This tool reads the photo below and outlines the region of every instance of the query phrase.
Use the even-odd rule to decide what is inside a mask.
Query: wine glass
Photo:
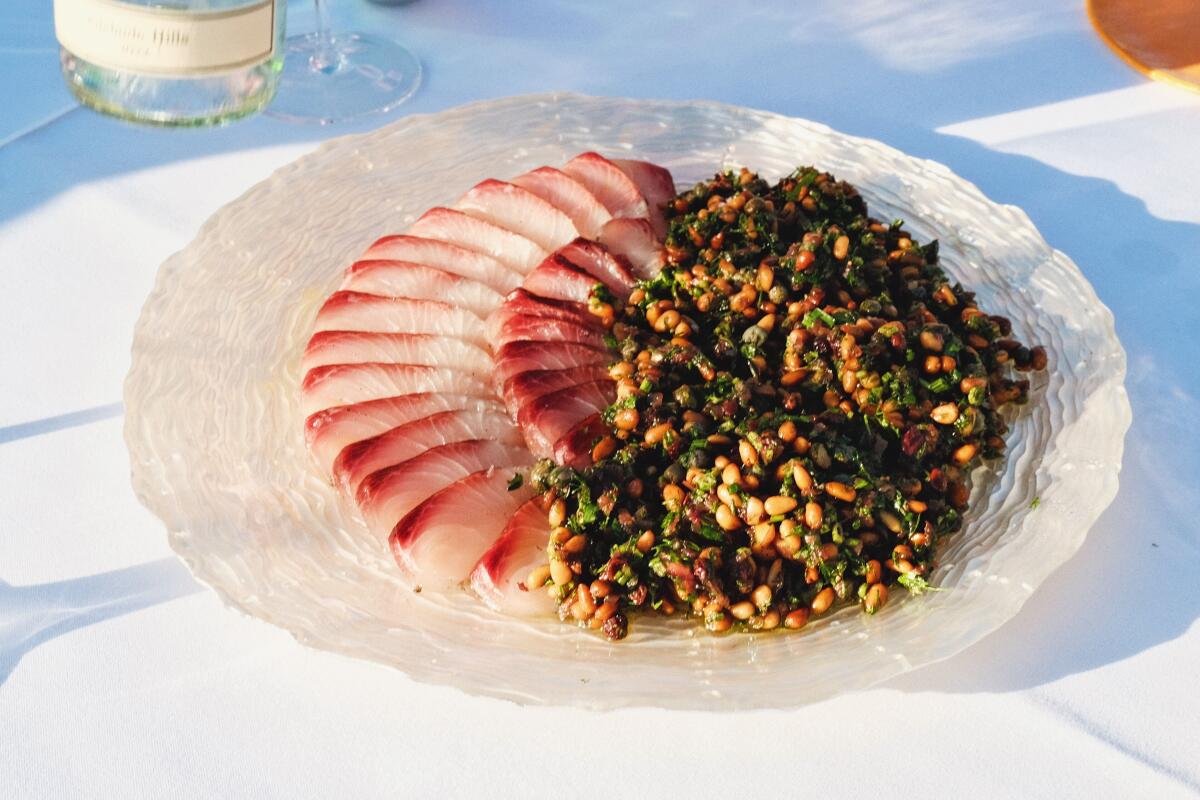
[[[314,0],[316,16],[316,31],[288,37],[285,44],[285,56],[277,94],[265,113],[288,121],[311,122],[324,125],[368,114],[388,111],[406,101],[418,88],[422,75],[421,64],[409,50],[390,40],[364,33],[332,32],[329,25],[328,0]]]

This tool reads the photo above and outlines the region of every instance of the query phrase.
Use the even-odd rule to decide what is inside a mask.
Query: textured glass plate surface
[[[721,104],[539,95],[493,101],[405,119],[372,133],[335,140],[288,166],[212,216],[191,244],[164,264],[137,328],[126,392],[126,431],[136,493],[168,527],[171,545],[197,576],[236,609],[286,629],[307,645],[394,666],[413,678],[521,702],[612,708],[634,705],[722,709],[797,706],[866,686],[957,653],[1013,617],[1036,587],[1079,548],[1089,528],[1114,496],[1130,410],[1122,387],[1126,360],[1109,313],[1069,257],[1050,248],[1021,210],[994,203],[943,166],[806,121]],[[450,201],[485,176],[508,177],[540,164],[557,164],[585,149],[649,159],[670,168],[682,187],[727,166],[747,165],[773,180],[799,164],[814,164],[858,185],[877,218],[903,217],[920,240],[940,239],[945,268],[979,294],[982,307],[1011,317],[1017,338],[1047,345],[1051,369],[1035,386],[1031,403],[1015,415],[1008,461],[1001,475],[977,471],[969,519],[963,531],[946,542],[932,579],[943,591],[913,598],[898,590],[885,610],[871,618],[852,608],[813,622],[800,632],[715,637],[679,622],[635,618],[628,640],[616,645],[554,619],[517,621],[493,613],[460,589],[414,591],[400,581],[385,543],[372,538],[311,465],[302,438],[298,394],[300,356],[319,303],[339,284],[341,270],[378,236],[402,231],[423,209]]]

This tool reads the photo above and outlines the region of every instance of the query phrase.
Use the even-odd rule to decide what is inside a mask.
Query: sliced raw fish
[[[501,387],[509,380],[520,373],[535,370],[560,369],[597,364],[606,365],[614,360],[613,354],[607,350],[569,342],[516,341],[508,344],[499,349],[495,355],[494,386]]]
[[[493,179],[488,179],[476,185],[455,203],[454,208],[523,236],[550,252],[561,247],[580,235],[570,217],[557,207],[535,194],[517,185]]]
[[[568,161],[563,170],[582,184],[603,204],[614,217],[629,217],[646,218],[649,213],[648,204],[635,183],[612,161],[594,152],[586,152]]]
[[[616,256],[603,246],[593,241],[581,238],[575,240],[559,249],[556,254],[565,258],[580,269],[596,278],[606,286],[617,296],[623,299],[627,297],[637,279],[624,257]]]
[[[302,360],[302,370],[306,372],[314,367],[337,364],[382,363],[443,366],[484,378],[492,370],[492,359],[486,350],[464,339],[426,334],[382,333],[358,331],[320,331],[311,337]]]
[[[410,227],[409,234],[443,240],[492,257],[514,270],[523,274],[527,273],[543,260],[549,252],[528,238],[496,225],[469,215],[461,211],[439,207],[435,207],[426,212]]]
[[[487,410],[455,410],[440,412],[424,418],[416,419],[375,436],[349,445],[339,454],[333,464],[332,471],[335,482],[347,493],[353,495],[364,477],[379,470],[402,462],[434,447],[450,443],[472,439],[493,439],[518,446],[522,443],[521,434],[504,412],[490,409]]]
[[[488,255],[445,241],[409,235],[395,235],[381,238],[372,245],[363,256],[363,261],[357,262],[348,269],[349,274],[360,268],[368,268],[371,262],[377,260],[403,261],[433,267],[484,283],[501,294],[505,294],[520,285],[523,273],[517,271]]]
[[[598,413],[586,418],[558,439],[554,444],[552,458],[556,463],[575,468],[580,468],[592,464],[591,452],[599,440],[610,434],[610,430]]]
[[[568,341],[601,348],[606,346],[602,329],[590,326],[584,326],[571,321],[550,317],[543,317],[524,314],[518,314],[507,318],[495,335],[494,340],[497,349],[511,342],[522,341]]]
[[[638,278],[647,279],[655,277],[661,270],[665,262],[665,253],[660,240],[655,234],[653,228],[646,220],[621,218],[613,220],[605,225],[599,235],[599,242],[612,252],[625,258]]]
[[[522,429],[529,448],[539,458],[553,456],[555,444],[574,427],[589,417],[604,410],[615,399],[615,384],[610,380],[605,379],[566,388],[542,396],[520,408],[517,420]]]
[[[580,183],[566,173],[551,167],[542,167],[513,178],[513,183],[529,191],[563,211],[573,222],[577,230],[585,237],[594,238],[603,224],[612,218],[611,214],[597,198]]]
[[[578,303],[557,301],[535,295],[523,288],[519,288],[508,294],[500,307],[487,322],[491,342],[495,341],[499,332],[510,319],[518,315],[536,316],[560,319],[576,323],[582,326],[600,328],[599,319],[588,312],[585,305]]]
[[[499,537],[513,513],[532,497],[534,489],[526,483],[511,490],[509,484],[517,470],[511,468],[496,467],[474,473],[447,486],[420,503],[397,523],[388,540],[397,562],[413,581],[424,583],[456,583],[467,578],[474,565]]]
[[[332,475],[332,465],[339,453],[349,445],[378,435],[395,427],[445,411],[464,410],[503,412],[503,407],[494,399],[461,394],[427,392],[402,395],[324,409],[308,416],[305,425],[305,437],[308,445],[318,463],[327,475]]]
[[[461,338],[482,346],[487,345],[487,331],[484,322],[477,316],[466,309],[435,301],[384,297],[352,291],[337,291],[332,294],[318,312],[314,329],[318,332],[327,330],[427,334],[436,334]]]
[[[486,380],[457,370],[419,365],[367,363],[363,364],[317,366],[307,372],[302,382],[302,412],[306,415],[325,409],[407,394],[430,392],[443,392],[484,397],[494,396]]]
[[[599,363],[558,369],[543,369],[523,371],[511,377],[502,384],[501,395],[507,408],[514,418],[522,406],[546,394],[583,383],[602,380],[608,376],[607,367]]]
[[[370,530],[382,538],[389,537],[397,522],[421,502],[452,483],[473,473],[491,468],[506,469],[526,467],[534,460],[526,448],[492,440],[476,439],[436,447],[410,459],[371,474],[361,482],[356,495],[357,503]]]
[[[635,184],[646,201],[649,208],[648,218],[660,240],[665,238],[667,230],[664,214],[664,205],[678,194],[671,173],[663,167],[645,161],[624,159],[612,159],[612,163],[624,172]]]
[[[539,498],[534,498],[521,505],[511,516],[500,535],[480,558],[470,575],[470,586],[488,606],[502,613],[523,616],[547,615],[553,611],[554,603],[544,588],[526,586],[525,582],[533,569],[547,564],[547,550],[550,528]]]
[[[556,253],[545,260],[526,276],[523,286],[529,292],[546,298],[586,305],[592,290],[601,282],[596,278]]]
[[[481,318],[487,318],[500,304],[504,296],[485,283],[434,267],[400,261],[377,260],[357,263],[348,270],[342,289],[378,295],[419,300],[434,300],[465,308]]]

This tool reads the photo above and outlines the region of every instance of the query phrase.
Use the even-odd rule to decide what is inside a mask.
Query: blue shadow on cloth
[[[117,402],[18,424],[0,427],[0,444],[40,435],[121,416],[123,412],[123,403]]]
[[[1195,449],[1195,420],[1200,419],[1200,385],[1193,366],[1200,361],[1200,340],[1189,332],[1197,320],[1194,298],[1200,295],[1200,272],[1195,271],[1190,254],[1200,252],[1200,225],[1161,219],[1110,181],[1068,174],[1028,157],[993,151],[974,142],[917,128],[901,127],[893,131],[889,141],[906,151],[969,167],[957,169],[965,177],[985,184],[990,197],[1026,209],[1050,244],[1068,252],[1114,314],[1118,334],[1129,357],[1126,384],[1134,419],[1127,435],[1118,495],[1090,532],[1077,555],[1050,576],[1014,619],[960,655],[889,681],[886,686],[907,691],[962,692],[1019,691],[1113,663],[1181,636],[1200,618],[1200,593],[1195,591],[1195,566],[1200,560],[1200,536],[1195,525],[1195,475],[1200,474],[1200,450]]]
[[[134,566],[89,576],[43,584],[16,586],[0,581],[0,684],[4,683],[25,655],[41,644],[71,631],[200,591],[203,587],[194,580],[183,564],[172,556]]]

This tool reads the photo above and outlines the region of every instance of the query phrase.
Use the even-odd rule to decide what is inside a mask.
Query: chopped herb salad
[[[1047,368],[1046,352],[1013,339],[1010,321],[979,308],[972,293],[949,278],[938,264],[938,243],[915,241],[901,223],[873,220],[855,188],[813,168],[801,168],[773,185],[747,170],[723,172],[668,201],[667,264],[655,278],[640,282],[624,304],[599,285],[591,294],[588,309],[605,324],[617,399],[602,415],[607,430],[592,449],[592,465],[578,470],[541,461],[528,476],[541,495],[552,531],[545,564],[531,573],[524,588],[552,593],[562,617],[622,639],[635,612],[688,616],[713,632],[802,628],[810,618],[849,603],[875,614],[899,588],[915,594],[926,590],[941,539],[959,530],[968,511],[968,473],[977,465],[1004,457],[1006,427],[1000,408],[1028,400],[1029,382],[1018,374]]]

